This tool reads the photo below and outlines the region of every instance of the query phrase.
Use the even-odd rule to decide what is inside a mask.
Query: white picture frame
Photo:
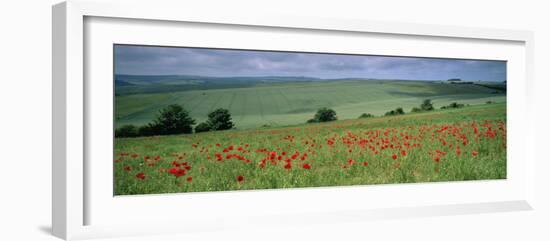
[[[187,8],[185,4],[171,1],[131,2],[118,1],[104,2],[72,0],[53,6],[53,169],[52,220],[53,234],[65,240],[172,232],[171,219],[154,214],[163,211],[162,206],[185,204],[203,212],[186,212],[185,215],[196,218],[193,223],[182,221],[186,228],[179,228],[177,232],[191,232],[222,229],[235,225],[223,221],[228,218],[250,224],[281,223],[285,219],[287,224],[340,222],[345,221],[476,213],[532,209],[534,182],[534,134],[527,124],[531,115],[529,94],[532,90],[533,33],[526,31],[488,29],[464,27],[333,19],[309,18],[263,14],[259,15],[210,15],[205,11]],[[505,181],[487,182],[380,185],[361,187],[347,187],[212,193],[185,195],[154,195],[116,198],[99,191],[111,179],[96,185],[94,175],[107,175],[109,170],[103,170],[104,166],[89,163],[90,150],[101,138],[89,138],[91,130],[105,129],[102,133],[111,133],[113,129],[101,124],[103,116],[94,110],[111,102],[96,102],[95,94],[108,93],[104,85],[87,82],[92,77],[87,68],[101,69],[93,58],[89,59],[89,48],[105,49],[99,44],[90,44],[85,41],[105,42],[122,40],[105,33],[100,25],[111,24],[113,29],[128,28],[125,24],[111,23],[109,19],[138,25],[150,22],[148,29],[159,32],[159,39],[146,38],[138,34],[125,40],[143,44],[157,43],[179,45],[162,37],[162,24],[168,24],[177,29],[182,24],[205,24],[209,26],[223,26],[224,31],[251,28],[258,32],[276,30],[277,34],[287,31],[297,31],[306,35],[311,31],[320,36],[329,35],[370,34],[388,36],[396,39],[419,38],[423,41],[441,41],[443,46],[466,46],[479,49],[479,56],[512,61],[514,78],[508,82],[513,86],[508,96],[508,114],[513,126],[508,122],[509,136],[515,137],[508,155],[508,172],[517,173]],[[282,197],[309,201],[313,198],[324,200],[335,193],[340,197],[299,210],[283,206],[269,209],[262,213],[253,202],[266,202]],[[412,196],[432,197],[449,188],[460,195],[447,195],[439,201],[424,201],[420,198],[413,198],[408,202],[384,202],[383,197],[394,197],[408,193]],[[372,208],[358,208],[361,200],[344,204],[345,197],[376,195],[380,199],[371,201]],[[131,220],[131,212],[140,207],[150,221]],[[424,52],[426,56],[468,57],[448,49],[448,53]],[[232,203],[235,210],[225,212],[220,202]],[[507,54],[499,53],[496,42],[508,46]],[[87,28],[85,24],[96,24],[100,27]],[[95,55],[104,57],[104,50]],[[280,45],[276,49],[293,47]],[[92,174],[86,174],[91,169],[97,170]],[[396,51],[393,55],[404,55]]]

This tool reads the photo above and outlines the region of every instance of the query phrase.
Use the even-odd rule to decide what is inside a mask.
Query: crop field
[[[128,138],[116,138],[114,154],[115,195],[287,188],[404,183],[501,179],[506,178],[506,111],[505,94],[493,94],[491,89],[480,86],[409,82],[348,81],[336,83],[332,82],[309,83],[307,89],[300,83],[273,84],[243,88],[200,90],[168,93],[124,95],[117,98],[117,125],[128,123],[144,123],[152,119],[159,106],[174,103],[181,103],[199,120],[215,107],[224,107],[230,109],[238,129],[193,134]],[[431,98],[437,107],[455,101],[470,105],[463,108],[442,110],[393,116],[357,119],[358,114],[366,112],[379,115],[400,105],[408,111],[427,97]],[[335,109],[340,120],[326,123],[303,124],[320,106],[330,106]],[[265,124],[272,127],[253,128]],[[489,100],[500,103],[485,104]]]
[[[143,125],[152,120],[161,108],[170,104],[181,104],[199,123],[206,119],[208,113],[217,108],[224,108],[229,110],[238,129],[249,129],[263,127],[278,127],[301,124],[313,116],[317,109],[324,107],[330,107],[336,111],[339,119],[355,119],[362,113],[366,112],[379,116],[391,109],[402,106],[408,113],[413,106],[417,106],[423,99],[431,98],[436,108],[455,102],[466,104],[482,104],[488,101],[504,103],[506,99],[505,92],[474,84],[460,85],[423,81],[361,80],[292,81],[258,83],[246,85],[241,84],[231,88],[210,88],[198,89],[194,82],[189,80],[183,85],[172,85],[174,81],[153,85],[146,85],[122,86],[121,89],[126,88],[132,90],[131,94],[116,96],[115,108],[117,128],[126,124]],[[187,86],[195,86],[194,88],[188,87],[186,91],[179,90]],[[171,88],[178,91],[168,92]],[[164,92],[158,92],[162,87]]]

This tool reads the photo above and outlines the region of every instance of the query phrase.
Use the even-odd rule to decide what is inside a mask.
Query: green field
[[[412,82],[368,83],[350,81],[340,84],[331,82],[317,83],[310,88],[297,84],[283,84],[240,89],[214,90],[185,92],[154,95],[131,95],[120,98],[117,106],[127,123],[142,123],[148,121],[159,106],[176,102],[186,105],[197,117],[218,106],[227,107],[234,113],[238,127],[251,127],[261,123],[283,124],[300,123],[309,118],[317,107],[329,104],[336,109],[340,119],[354,118],[325,123],[305,124],[257,129],[219,131],[195,134],[116,139],[114,153],[115,195],[284,188],[401,183],[501,179],[506,178],[506,103],[486,104],[474,104],[491,100],[504,102],[504,95],[495,95],[480,86],[458,86]],[[463,108],[387,117],[356,119],[360,112],[378,113],[400,106],[408,109],[419,104],[420,100],[429,96],[438,105],[452,101],[472,104]]]
[[[119,127],[126,124],[143,125],[153,120],[159,109],[174,103],[180,104],[189,111],[192,117],[199,123],[205,120],[208,113],[217,108],[225,108],[229,110],[238,129],[247,129],[268,126],[274,127],[300,124],[311,118],[320,107],[330,107],[336,111],[339,119],[353,119],[366,112],[379,116],[396,107],[402,107],[408,112],[426,98],[432,99],[436,108],[455,102],[466,104],[480,104],[490,101],[502,103],[506,101],[505,92],[474,84],[450,84],[437,82],[419,81],[365,80],[325,80],[321,81],[309,81],[255,82],[251,84],[240,84],[232,88],[226,87],[213,89],[209,88],[196,89],[202,87],[186,80],[185,85],[176,85],[171,81],[159,85],[148,84],[125,86],[131,94],[117,95],[115,103],[116,107],[116,120],[115,125]],[[162,93],[148,93],[162,90]],[[193,84],[194,88],[186,87]],[[173,92],[169,89],[178,90]]]

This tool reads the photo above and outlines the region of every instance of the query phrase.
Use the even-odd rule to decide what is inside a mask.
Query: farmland
[[[237,88],[186,91],[168,93],[123,95],[117,98],[117,112],[122,123],[143,123],[151,119],[158,106],[179,102],[187,107],[198,120],[213,108],[220,106],[231,110],[238,129],[193,134],[116,139],[114,154],[115,195],[285,188],[403,183],[500,179],[506,178],[506,106],[504,94],[496,94],[481,86],[410,82],[350,81],[336,83],[329,82],[309,83],[308,88],[302,83],[279,83]],[[368,112],[376,115],[399,106],[408,110],[427,97],[433,99],[437,107],[455,101],[471,105],[458,109],[450,109],[394,116],[356,119],[360,113]],[[329,106],[335,109],[340,120],[326,123],[303,124],[319,106]],[[268,124],[272,127],[256,128],[264,124]],[[489,100],[500,103],[484,104]]]
[[[312,116],[320,107],[331,107],[337,112],[339,119],[353,119],[366,112],[379,116],[396,107],[403,107],[407,112],[426,98],[431,98],[436,108],[455,102],[466,104],[481,104],[489,101],[505,103],[505,92],[478,85],[458,85],[425,81],[373,80],[359,80],[355,79],[343,80],[278,80],[250,79],[237,81],[231,80],[234,85],[226,85],[227,81],[220,81],[206,85],[198,80],[190,78],[182,80],[169,79],[152,83],[138,79],[131,82],[118,83],[115,110],[117,127],[127,124],[142,125],[151,121],[162,107],[171,104],[181,104],[199,123],[205,120],[208,113],[217,108],[225,108],[229,110],[238,129],[250,129],[262,127],[281,127],[303,123]]]

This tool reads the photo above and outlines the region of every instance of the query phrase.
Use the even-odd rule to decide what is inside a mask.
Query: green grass
[[[443,110],[398,116],[342,120],[328,123],[306,124],[260,129],[234,130],[185,135],[136,138],[116,138],[115,143],[114,171],[115,175],[115,195],[260,189],[425,182],[500,179],[506,178],[506,103],[473,105],[459,109]],[[297,103],[302,103],[300,108],[308,108],[330,102],[337,110],[340,117],[348,110],[356,117],[363,112],[378,113],[370,109],[360,108],[361,103],[374,103],[378,98],[361,96],[377,95],[383,110],[394,108],[394,104],[405,103],[403,95],[390,93],[388,84],[381,84],[377,91],[373,84],[371,89],[324,83],[313,89],[307,89],[289,85],[256,87],[251,90],[212,91],[208,93],[218,98],[188,98],[200,96],[200,92],[175,95],[163,100],[190,100],[187,104],[206,107],[220,105],[234,106],[237,123],[249,119],[277,120],[278,113],[284,113],[297,108]],[[449,96],[456,90],[445,87],[427,87],[420,83],[394,83],[394,91],[413,91],[418,96],[409,96],[411,104],[417,105],[424,94],[447,93],[447,97],[435,101],[438,105],[444,100],[453,101]],[[482,87],[468,86],[471,94],[462,95],[461,103],[471,100],[480,101],[489,98],[505,98],[501,96],[491,97],[482,93]],[[180,164],[185,161],[191,167],[182,177],[176,177],[167,171],[174,167],[173,160]],[[286,169],[284,160],[296,152],[300,155],[290,161],[293,167]],[[268,160],[262,168],[262,160],[269,156],[273,152],[283,160]],[[337,88],[345,88],[351,92],[345,96],[335,94],[345,90]],[[227,160],[227,154],[243,156],[244,160],[232,157]],[[136,178],[138,173],[143,173],[144,179]],[[244,176],[244,181],[238,182],[237,176]],[[310,169],[302,168],[305,163],[311,165]],[[216,153],[223,155],[221,160],[217,160]],[[223,152],[232,145],[234,150]],[[232,93],[241,93],[236,97],[232,97]],[[193,113],[202,113],[197,109],[193,109]],[[325,99],[316,98],[322,93]],[[301,161],[304,152],[309,154]],[[391,96],[402,99],[394,101]],[[293,114],[279,114],[287,117]],[[352,100],[358,103],[347,103]]]
[[[337,112],[339,119],[351,119],[356,118],[362,113],[366,112],[381,116],[386,112],[397,107],[403,107],[405,111],[409,112],[411,108],[420,104],[423,99],[428,98],[432,99],[436,108],[455,102],[466,104],[479,104],[487,101],[504,102],[506,98],[504,93],[495,93],[494,89],[476,85],[457,85],[420,81],[338,80],[334,81],[264,83],[252,85],[248,87],[182,91],[150,94],[123,95],[116,97],[116,127],[126,124],[142,125],[150,122],[155,116],[159,109],[169,104],[175,103],[183,105],[199,123],[205,120],[208,113],[217,108],[228,108],[238,129],[248,129],[260,127],[265,125],[274,126],[283,126],[300,124],[311,118],[317,109],[324,107],[333,108]]]

